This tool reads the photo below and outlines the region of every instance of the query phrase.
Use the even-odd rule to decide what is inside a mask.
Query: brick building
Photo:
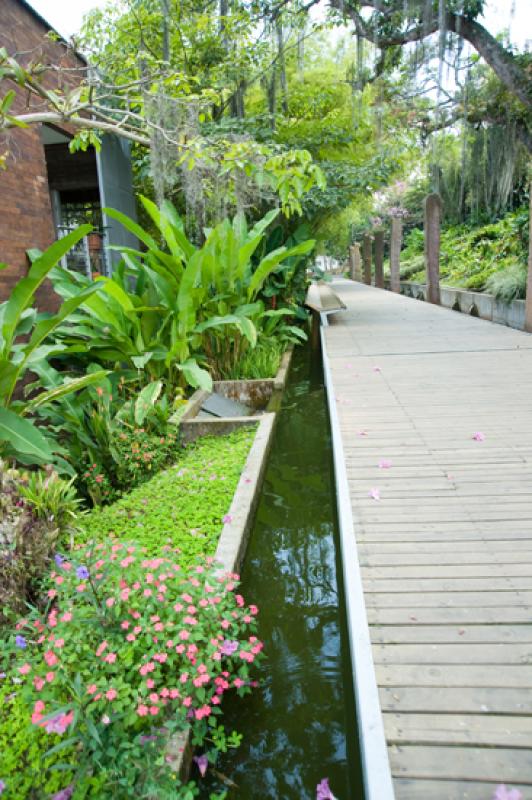
[[[5,300],[16,282],[26,273],[28,266],[26,251],[31,248],[45,249],[58,237],[82,222],[92,222],[100,235],[88,237],[68,257],[68,266],[86,272],[96,271],[108,273],[116,256],[105,248],[110,244],[136,244],[123,228],[105,216],[101,209],[105,206],[117,208],[130,216],[135,216],[135,204],[132,188],[131,166],[127,142],[110,135],[103,136],[102,150],[97,154],[91,147],[86,152],[70,153],[68,147],[72,134],[67,127],[38,124],[24,129],[16,128],[0,133],[0,154],[8,151],[7,168],[0,172],[0,260],[9,266],[0,272],[0,301]],[[76,82],[86,66],[83,59],[68,48],[63,40],[52,39],[46,35],[52,28],[23,0],[0,0],[0,44],[23,65],[33,62],[61,65],[67,69],[58,78],[49,73],[43,81],[48,89],[55,88],[54,81]],[[20,91],[10,112],[29,113],[43,108]],[[41,293],[40,304],[43,308],[54,308],[57,299],[49,284]],[[12,87],[3,83],[0,90],[0,98]]]

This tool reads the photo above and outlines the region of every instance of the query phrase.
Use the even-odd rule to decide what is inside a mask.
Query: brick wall
[[[7,299],[13,286],[27,271],[28,265],[26,250],[33,247],[44,249],[52,243],[55,237],[44,150],[40,134],[40,125],[25,129],[12,129],[0,137],[0,154],[8,150],[7,169],[0,172],[0,262],[8,263],[8,268],[0,271],[0,301]],[[78,67],[83,65],[65,47],[61,42],[52,42],[45,38],[48,29],[18,0],[0,0],[0,47],[5,47],[9,54],[25,53],[17,59],[24,64],[31,59],[44,63],[62,63]],[[39,304],[42,308],[51,309],[57,305],[57,299],[49,284],[40,293]],[[26,98],[20,93],[11,109],[21,111],[38,108],[38,104],[34,102],[28,107]],[[4,83],[0,91],[2,95],[7,87]],[[50,87],[54,78],[48,79]]]

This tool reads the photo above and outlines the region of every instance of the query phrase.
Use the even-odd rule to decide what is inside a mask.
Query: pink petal
[[[369,493],[369,495],[372,499],[376,500],[380,500],[380,492],[378,488],[372,488]]]
[[[369,434],[364,430],[360,430],[357,435],[363,437],[363,436],[367,436]]]
[[[484,441],[485,439],[485,435],[484,433],[479,431],[480,432],[475,432],[472,437],[474,441]]]
[[[381,372],[381,368],[378,366],[374,366],[373,369],[374,372]]]
[[[380,469],[388,469],[392,466],[392,462],[389,460],[385,459],[381,459],[378,465]]]

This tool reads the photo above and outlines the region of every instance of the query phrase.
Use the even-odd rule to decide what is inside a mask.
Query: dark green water
[[[242,574],[242,592],[247,602],[259,605],[259,636],[265,643],[266,660],[260,668],[261,687],[245,698],[224,698],[224,723],[228,731],[235,729],[245,735],[240,748],[224,757],[217,768],[239,786],[228,791],[230,800],[315,800],[318,781],[328,776],[332,792],[340,800],[362,800],[363,793],[355,731],[356,723],[344,612],[329,425],[320,356],[306,347],[297,349],[275,431],[262,494]],[[225,786],[212,777],[202,797]]]

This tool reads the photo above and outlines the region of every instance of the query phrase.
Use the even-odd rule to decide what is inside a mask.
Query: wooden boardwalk
[[[370,635],[396,800],[491,800],[498,783],[520,789],[524,800],[532,800],[532,336],[521,332],[350,281],[338,280],[332,285],[348,309],[331,316],[324,332],[344,449]]]

